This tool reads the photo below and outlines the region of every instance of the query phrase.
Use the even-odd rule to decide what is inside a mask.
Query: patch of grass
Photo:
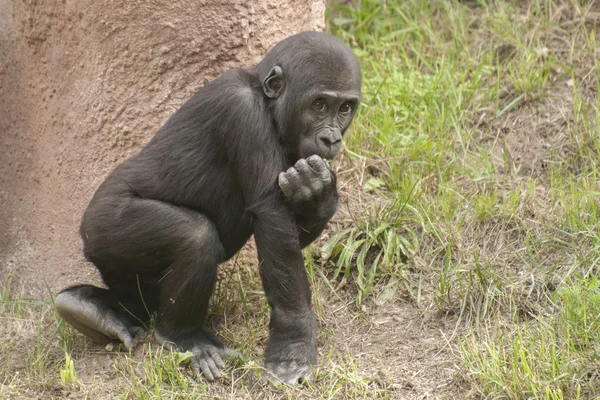
[[[67,328],[56,314],[51,302],[39,299],[26,298],[18,295],[18,291],[12,287],[10,278],[4,282],[1,290],[2,296],[0,303],[0,365],[0,382],[7,386],[3,388],[14,394],[22,393],[24,389],[31,390],[79,390],[80,383],[76,374],[74,360],[71,353],[74,334],[72,328]]]
[[[380,281],[366,277],[368,291],[374,292],[395,279],[419,293],[417,304],[423,311],[456,317],[455,335],[466,330],[471,334],[459,343],[475,394],[493,398],[588,398],[599,393],[585,366],[598,357],[598,336],[590,334],[590,326],[600,332],[593,305],[573,302],[598,274],[600,217],[598,166],[600,154],[600,74],[598,70],[598,6],[592,1],[549,0],[460,2],[411,0],[398,2],[372,0],[352,3],[332,10],[331,30],[359,49],[364,75],[363,102],[350,138],[346,142],[348,163],[357,171],[357,186],[377,195],[357,220],[350,207],[345,229],[327,243],[340,251],[334,271],[361,277],[366,244],[379,242],[363,232],[377,232],[376,238],[387,238],[386,229],[407,239],[407,232],[415,232],[419,243],[385,271],[393,271]],[[401,203],[410,214],[393,226],[383,217],[370,218],[380,208],[393,213]],[[403,250],[379,245],[375,253],[381,260]],[[587,320],[582,339],[574,339],[571,330]],[[364,300],[365,290],[356,292],[357,303]],[[587,339],[585,349],[571,346]],[[596,288],[584,295],[593,298]],[[364,199],[356,207],[364,210]],[[570,326],[568,333],[558,326]]]
[[[62,382],[64,386],[76,385],[80,384],[75,369],[74,363],[72,359],[68,353],[65,353],[65,361],[64,365],[60,369],[59,373]]]
[[[592,122],[600,115],[596,106],[575,96],[572,102],[574,118],[567,120],[571,147],[559,156],[584,160],[585,170],[563,167],[548,170],[542,184],[558,197],[564,210],[559,210],[549,197],[540,197],[538,179],[522,174],[505,143],[497,147],[498,132],[490,132],[495,137],[486,137],[488,125],[513,114],[518,118],[521,106],[538,101],[558,84],[564,85],[575,70],[573,54],[587,50],[595,53],[595,34],[583,25],[567,24],[569,31],[558,23],[575,14],[582,16],[590,9],[587,5],[565,16],[567,1],[532,1],[519,5],[502,1],[479,2],[477,7],[457,2],[425,2],[414,0],[400,3],[368,1],[340,8],[331,28],[350,43],[358,46],[364,72],[364,104],[357,119],[354,133],[347,142],[348,156],[377,160],[378,176],[370,177],[368,168],[366,188],[375,180],[382,195],[413,210],[420,218],[401,222],[405,229],[422,232],[431,244],[418,250],[426,258],[436,257],[440,271],[447,269],[448,253],[459,239],[468,244],[465,251],[452,251],[451,258],[470,258],[477,237],[490,232],[491,224],[519,233],[521,237],[542,242],[547,226],[555,227],[561,217],[568,218],[570,231],[578,229],[571,215],[575,212],[577,221],[589,227],[598,223],[596,194],[597,130]],[[540,204],[557,212],[542,216],[548,220],[546,226],[532,223],[530,216]],[[356,257],[362,250],[351,235],[363,222],[353,222],[355,227],[339,233],[355,245],[342,260],[349,260],[352,252]],[[556,46],[555,37],[580,37],[584,32],[587,43],[570,42],[566,47]],[[520,258],[528,245],[506,249]],[[491,146],[500,149],[500,158]],[[370,225],[386,225],[380,220]]]
[[[600,315],[600,287],[599,282],[596,277],[587,279],[579,278],[570,281],[559,290],[555,297],[555,305],[558,309],[554,314],[541,317],[530,323],[515,327],[506,326],[498,332],[497,328],[492,327],[466,337],[459,343],[464,363],[471,377],[478,382],[476,389],[480,395],[493,398],[499,396],[512,399],[533,398],[556,399],[584,399],[595,398],[600,395],[599,354],[600,336],[598,326]]]
[[[417,235],[410,227],[405,225],[403,219],[399,218],[392,208],[387,209],[370,220],[364,221],[357,221],[350,227],[333,234],[321,249],[321,257],[322,261],[334,260],[335,267],[331,279],[336,280],[340,278],[347,279],[351,276],[357,287],[356,304],[358,305],[369,296],[378,282],[386,282],[385,297],[380,297],[378,303],[383,304],[393,297],[398,286],[398,277],[403,275],[402,270],[405,266],[405,261],[413,255],[418,245]]]
[[[141,362],[125,355],[117,364],[117,371],[127,383],[122,398],[151,399],[160,399],[164,398],[177,399],[186,399],[192,396],[199,396],[206,393],[207,383],[196,383],[184,374],[185,366],[193,353],[182,353],[169,351],[160,346],[147,345]]]

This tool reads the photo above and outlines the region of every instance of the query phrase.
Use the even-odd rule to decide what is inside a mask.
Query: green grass
[[[557,308],[556,312],[541,317],[532,322],[521,325],[506,326],[497,334],[497,329],[486,327],[463,339],[460,343],[465,365],[470,375],[477,383],[477,390],[483,395],[520,399],[525,398],[566,399],[581,399],[596,398],[599,394],[600,376],[598,372],[600,364],[598,353],[600,338],[598,327],[600,316],[600,287],[597,278],[585,279],[578,277],[560,288],[554,298],[553,306]]]
[[[377,219],[348,219],[349,228],[330,238],[323,251],[338,247],[337,270],[354,277],[358,303],[368,294],[396,278],[412,289],[412,299],[423,311],[455,316],[457,343],[474,396],[490,398],[589,398],[600,395],[600,385],[590,366],[598,366],[600,312],[597,308],[600,216],[598,168],[600,152],[600,113],[597,22],[598,8],[593,3],[555,0],[516,2],[492,1],[460,2],[411,0],[396,2],[371,0],[331,9],[330,29],[356,47],[364,72],[363,103],[352,134],[346,142],[348,162],[359,170],[358,184],[371,191],[374,178],[379,201],[372,206]],[[536,119],[539,126],[548,131],[547,144],[532,154],[519,147],[520,137],[524,147]],[[392,259],[398,251],[405,255],[380,272],[370,268],[365,291],[365,251],[375,256],[373,264],[382,259]],[[415,243],[407,253],[402,246],[391,248],[380,239],[390,234],[400,243]],[[543,159],[532,169],[526,164],[536,155]]]
[[[324,263],[331,259],[335,259],[335,269],[330,280],[336,280],[342,277],[346,279],[352,275],[357,287],[356,304],[358,305],[370,295],[376,285],[382,281],[387,281],[384,291],[377,300],[378,305],[382,305],[392,298],[398,288],[398,279],[403,276],[403,270],[406,266],[405,262],[414,252],[418,244],[417,234],[408,226],[403,226],[403,220],[397,216],[390,215],[395,209],[391,207],[381,213],[377,213],[369,220],[354,221],[351,227],[342,230],[333,234],[321,250],[321,259]]]

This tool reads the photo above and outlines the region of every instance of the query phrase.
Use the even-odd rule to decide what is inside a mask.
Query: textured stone
[[[81,215],[98,185],[116,164],[134,153],[149,140],[170,115],[201,86],[228,68],[254,64],[276,42],[301,30],[323,30],[324,0],[187,1],[141,0],[118,2],[103,0],[0,0],[0,282],[10,275],[35,284],[32,293],[49,286],[53,291],[75,282],[90,282],[97,279],[95,270],[85,263],[81,251],[78,230]]]

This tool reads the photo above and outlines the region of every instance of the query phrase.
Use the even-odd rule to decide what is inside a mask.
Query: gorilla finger
[[[307,159],[307,161],[311,168],[318,174],[323,177],[328,177],[331,173],[328,165],[326,161],[320,157],[316,155],[313,155]]]
[[[201,373],[198,361],[192,360],[191,364],[191,368],[193,372],[196,376],[200,376],[201,374]]]
[[[308,383],[312,383],[312,382],[314,378],[312,367],[308,366],[306,367],[301,369],[298,375],[298,382],[299,384]]]
[[[293,188],[297,188],[297,187],[301,186],[301,179],[298,171],[293,167],[290,167],[285,173],[285,177],[286,177]]]
[[[215,365],[220,369],[224,369],[226,366],[220,355],[218,351],[214,350],[210,350],[212,351],[209,351],[209,354],[214,361]]]
[[[312,372],[309,366],[298,370],[295,369],[287,370],[278,376],[282,381],[289,385],[300,385],[304,384],[311,383],[313,379]]]
[[[282,190],[285,195],[289,197],[290,196],[292,192],[292,188],[290,183],[287,177],[285,172],[281,172],[278,177],[278,181],[280,189]]]
[[[198,364],[200,369],[201,370],[204,377],[209,381],[214,381],[214,377],[210,368],[206,360],[202,359],[204,360],[200,360]]]
[[[321,165],[325,163],[323,159],[319,156],[315,154],[316,155],[312,155],[306,159],[307,163],[315,170],[319,169]]]
[[[114,333],[119,340],[123,343],[127,350],[132,350],[134,346],[134,339],[127,329],[124,327],[120,328],[116,328]]]
[[[134,341],[132,337],[130,335],[129,337],[122,339],[123,343],[127,350],[132,350],[134,347]]]
[[[322,160],[322,159],[323,158],[316,154],[314,154],[310,156],[305,159],[310,163],[313,163],[317,161]]]
[[[206,361],[208,366],[214,378],[217,378],[221,376],[221,369],[217,367],[216,363],[215,363],[214,359],[210,358],[209,357]]]
[[[295,163],[294,168],[298,171],[301,176],[311,176],[315,173],[314,172],[308,163],[306,159],[300,159]]]
[[[316,180],[320,180],[324,179],[320,175],[320,173],[313,168],[311,166],[306,160],[302,159],[296,163],[296,167],[302,179],[302,186],[309,186],[313,185]]]

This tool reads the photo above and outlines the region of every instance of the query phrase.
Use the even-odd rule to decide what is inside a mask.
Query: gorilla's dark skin
[[[229,352],[215,335],[205,329],[205,321],[217,274],[217,266],[234,255],[254,233],[260,265],[260,275],[271,310],[269,343],[265,353],[265,366],[281,381],[292,384],[312,379],[311,366],[316,363],[316,321],[311,308],[311,294],[301,250],[317,238],[336,211],[338,200],[335,177],[323,159],[332,159],[341,148],[341,140],[353,117],[361,96],[360,68],[354,54],[339,40],[325,33],[305,32],[281,41],[256,66],[228,71],[202,88],[176,112],[141,151],[115,168],[97,190],[83,216],[80,230],[86,258],[97,267],[108,289],[83,284],[65,289],[56,298],[57,311],[71,325],[98,342],[121,340],[128,349],[152,313],[156,313],[155,334],[158,341],[195,354],[191,363],[193,370],[211,380],[220,375],[225,366],[222,358]]]

